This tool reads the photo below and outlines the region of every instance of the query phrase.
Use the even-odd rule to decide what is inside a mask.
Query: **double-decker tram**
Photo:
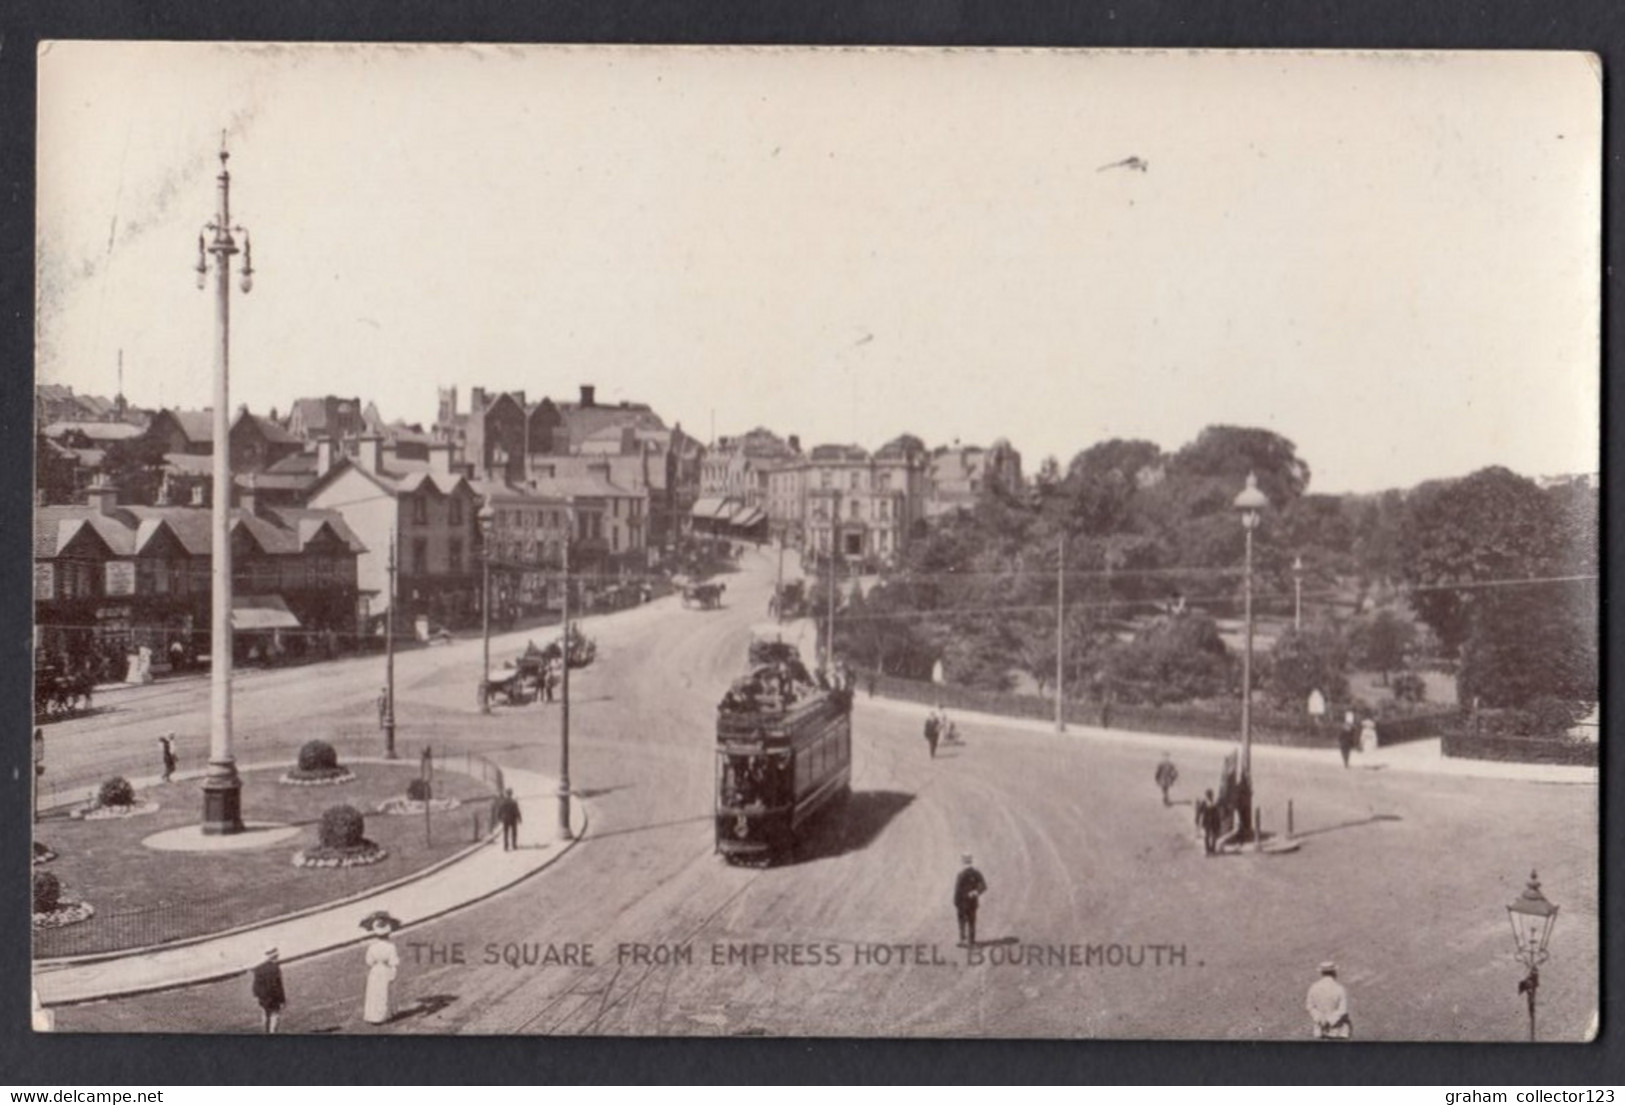
[[[809,678],[792,645],[752,646],[753,671],[732,686],[718,706],[717,749],[716,848],[731,863],[767,863],[793,848],[809,822],[826,809],[843,804],[850,795],[852,694],[849,686],[828,686]]]

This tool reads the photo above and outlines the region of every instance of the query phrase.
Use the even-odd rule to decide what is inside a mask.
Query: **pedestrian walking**
[[[503,851],[509,851],[518,848],[517,838],[518,827],[522,820],[521,809],[509,787],[498,804],[497,816],[503,830]]]
[[[284,982],[279,960],[279,949],[273,946],[266,949],[262,961],[251,969],[252,982],[251,991],[262,1011],[264,1034],[275,1034],[279,1026],[282,1011],[286,1004]]]
[[[1205,854],[1210,856],[1215,854],[1223,830],[1224,812],[1222,805],[1215,800],[1214,792],[1211,788],[1206,791],[1205,800],[1200,804],[1198,813],[1204,845]]]
[[[1156,767],[1154,775],[1155,781],[1161,791],[1163,806],[1170,806],[1169,791],[1177,780],[1178,774],[1177,767],[1172,763],[1170,753],[1164,752],[1161,760]]]
[[[366,945],[365,962],[367,969],[363,1015],[369,1024],[385,1024],[394,1016],[391,988],[399,969],[399,955],[392,939],[394,932],[401,927],[401,922],[386,911],[378,910],[364,918],[360,927],[373,935]]]
[[[1338,971],[1335,962],[1327,961],[1319,965],[1320,976],[1309,988],[1306,999],[1306,1008],[1312,1020],[1312,1034],[1318,1039],[1348,1040],[1352,1038],[1352,1024],[1349,1016],[1347,991],[1338,979]]]
[[[162,779],[165,783],[170,781],[178,765],[178,758],[174,750],[175,733],[171,732],[159,738],[162,764]]]
[[[1361,752],[1365,754],[1375,753],[1378,747],[1379,739],[1374,720],[1367,716],[1363,722],[1359,736],[1359,747]]]
[[[962,867],[955,880],[953,898],[958,923],[960,946],[969,947],[976,945],[976,920],[980,897],[987,892],[987,884],[981,873],[974,867],[972,854],[963,854]]]
[[[1357,738],[1354,711],[1347,711],[1341,728],[1340,726],[1338,741],[1340,755],[1345,769],[1349,767],[1350,754],[1354,747]]]
[[[927,717],[924,724],[924,735],[927,742],[931,759],[935,758],[940,732],[940,723],[936,713],[932,712]]]

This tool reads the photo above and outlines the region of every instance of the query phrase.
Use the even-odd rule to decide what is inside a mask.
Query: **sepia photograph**
[[[327,44],[59,40],[37,47],[32,669],[31,1008],[35,1032],[200,1034],[1583,1043],[1602,1030],[1599,809],[1603,65],[1591,53]]]

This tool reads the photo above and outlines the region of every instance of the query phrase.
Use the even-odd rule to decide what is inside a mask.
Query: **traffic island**
[[[138,798],[159,808],[137,824],[51,816],[43,823],[59,856],[50,866],[62,883],[97,903],[96,915],[84,923],[36,933],[33,952],[37,960],[113,953],[201,937],[362,894],[445,861],[474,844],[474,816],[487,809],[490,787],[475,778],[443,769],[435,774],[436,795],[457,798],[468,807],[414,817],[374,817],[366,821],[366,836],[383,855],[365,866],[294,866],[293,855],[320,850],[322,814],[335,804],[333,788],[278,786],[277,778],[287,767],[284,763],[242,767],[245,810],[253,815],[244,832],[230,835],[205,835],[196,820],[198,778],[179,779],[140,789]],[[406,793],[409,781],[418,778],[418,765],[357,762],[349,767],[355,778],[341,789],[347,802],[363,810]]]

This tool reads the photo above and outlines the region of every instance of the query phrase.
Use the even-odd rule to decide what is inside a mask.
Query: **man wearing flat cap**
[[[1309,988],[1305,1005],[1313,1023],[1313,1034],[1320,1039],[1351,1039],[1352,1026],[1348,1013],[1347,991],[1338,979],[1336,963],[1326,960],[1319,965],[1320,977]]]
[[[953,898],[958,920],[960,946],[969,947],[976,944],[976,917],[980,896],[987,891],[987,885],[982,875],[973,865],[973,857],[967,853],[962,856],[963,865],[955,881]]]
[[[279,1025],[281,1011],[286,1003],[282,972],[280,967],[279,950],[274,946],[266,949],[262,961],[252,969],[252,993],[262,1009],[264,1020],[264,1033],[275,1034]]]

